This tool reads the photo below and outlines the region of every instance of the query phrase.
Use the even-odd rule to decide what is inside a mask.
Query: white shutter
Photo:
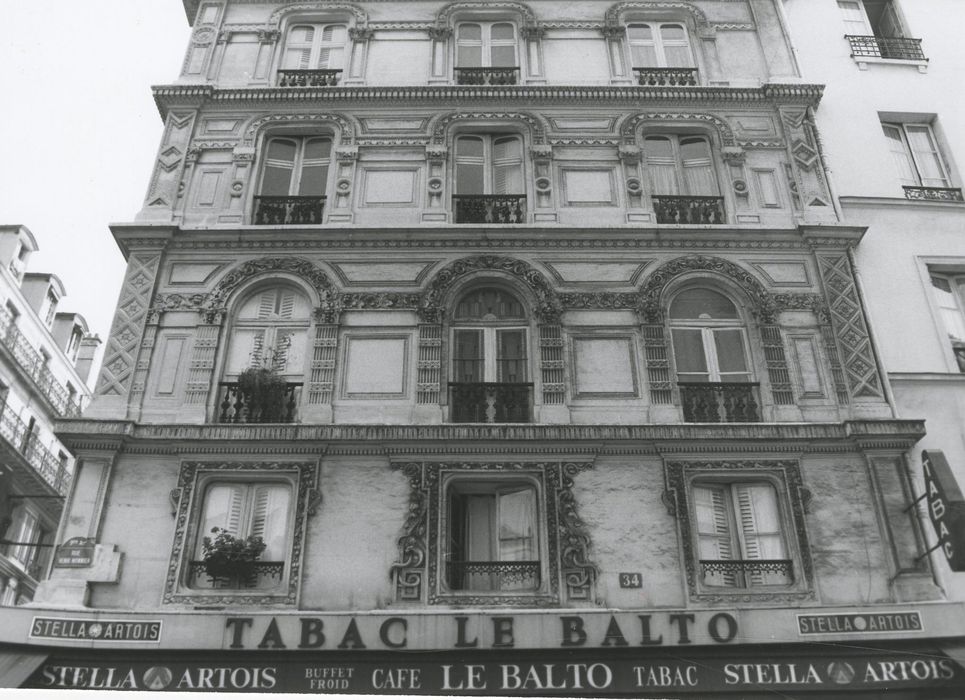
[[[262,329],[242,329],[234,329],[231,337],[225,371],[227,375],[235,375],[249,367],[260,366],[264,349],[266,331]]]
[[[520,194],[524,192],[522,176],[522,152],[520,140],[516,137],[494,139],[493,147],[493,194]]]
[[[202,554],[202,538],[207,537],[214,539],[215,535],[211,532],[213,528],[220,528],[236,536],[242,536],[242,522],[246,493],[246,487],[241,484],[216,484],[208,488],[205,495],[205,499],[199,535],[197,541],[197,555],[199,559]]]
[[[259,298],[259,303],[257,315],[257,319],[266,319],[271,317],[275,312],[277,294],[277,290],[269,290],[262,293]]]
[[[286,561],[289,487],[279,484],[257,484],[252,487],[252,512],[251,523],[248,534],[253,537],[261,537],[266,544],[266,548],[260,558],[266,561]]]
[[[780,523],[775,490],[769,484],[746,484],[733,487],[738,522],[743,543],[743,558],[747,560],[782,560],[787,558]],[[782,583],[786,580],[779,574],[768,574],[755,572],[750,575],[750,582],[755,584]]]
[[[535,491],[528,487],[515,491],[498,493],[498,560],[503,561],[532,561],[538,559],[536,543],[536,514]]]
[[[295,307],[296,296],[293,290],[279,290],[280,298],[278,305],[278,317],[285,319],[292,319]]]
[[[697,524],[698,560],[726,561],[735,559],[735,551],[725,488],[727,487],[706,485],[694,485],[693,490],[695,513]],[[721,586],[733,586],[737,577],[731,572],[713,572],[703,577],[706,584]]]

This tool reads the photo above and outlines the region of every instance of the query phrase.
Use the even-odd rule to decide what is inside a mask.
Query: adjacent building
[[[111,226],[128,266],[94,399],[82,417],[58,421],[57,434],[81,459],[57,539],[63,552],[29,610],[14,611],[0,637],[18,664],[5,683],[58,688],[676,696],[797,694],[953,698],[965,684],[965,669],[953,659],[965,627],[965,604],[938,580],[907,457],[926,431],[922,416],[895,403],[856,272],[869,222],[840,209],[819,121],[827,77],[812,78],[794,47],[792,4],[772,0],[673,2],[261,2],[185,0],[193,34],[177,81],[153,89],[165,127],[145,200],[134,221]]]
[[[70,452],[54,434],[54,422],[62,417],[77,417],[92,395],[86,383],[99,339],[89,334],[86,320],[78,314],[57,311],[66,290],[55,274],[28,272],[30,257],[39,249],[35,237],[24,225],[1,225],[0,234],[0,438],[0,606],[22,605],[32,600],[39,581],[46,573],[64,500],[69,492],[75,461]]]

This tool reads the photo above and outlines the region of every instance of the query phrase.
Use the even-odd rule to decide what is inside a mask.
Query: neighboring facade
[[[39,580],[45,576],[64,499],[69,494],[75,458],[54,434],[54,422],[62,417],[77,417],[92,395],[86,383],[99,339],[89,334],[86,322],[79,314],[58,312],[58,306],[65,292],[62,282],[53,274],[27,272],[31,255],[39,249],[30,229],[17,225],[0,225],[0,424],[0,605],[13,606],[31,602]]]
[[[19,646],[26,686],[430,693],[671,695],[904,692],[904,697],[956,697],[965,674],[944,648],[965,629],[965,608],[935,584],[904,458],[925,432],[921,419],[895,417],[850,259],[865,230],[838,217],[814,123],[823,88],[800,77],[781,2],[262,2],[185,2],[194,31],[178,82],[154,89],[165,127],[144,206],[134,222],[111,227],[129,263],[95,397],[82,419],[60,421],[57,432],[82,460],[57,540],[97,543],[44,580],[34,609],[12,617],[0,640]],[[254,561],[216,566],[207,543],[221,530],[266,544]]]
[[[961,167],[965,154],[965,104],[959,75],[965,53],[950,28],[965,24],[965,7],[954,1],[793,0],[785,3],[792,35],[805,79],[828,83],[817,121],[845,223],[869,227],[855,254],[857,270],[898,414],[926,420],[927,434],[909,455],[915,496],[924,493],[921,450],[942,450],[959,483],[965,482],[965,202]],[[950,599],[965,600],[965,574],[951,571],[946,557],[937,554],[936,576]],[[931,523],[925,527],[930,547],[937,542]],[[870,36],[843,39],[841,34]]]

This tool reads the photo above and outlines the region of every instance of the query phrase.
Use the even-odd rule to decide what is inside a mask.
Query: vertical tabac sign
[[[965,500],[942,451],[938,450],[928,450],[922,452],[922,461],[925,484],[925,496],[929,515],[939,539],[938,546],[943,552],[952,571],[965,571]]]

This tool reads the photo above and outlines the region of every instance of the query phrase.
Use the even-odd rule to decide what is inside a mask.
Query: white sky
[[[150,85],[172,83],[177,78],[190,33],[181,0],[0,0],[0,25],[5,29],[0,44],[0,223],[26,225],[37,238],[40,251],[31,258],[29,271],[56,273],[65,284],[67,295],[59,310],[81,313],[105,344],[126,264],[108,228],[108,222],[131,222],[143,201],[163,127],[151,94]]]

